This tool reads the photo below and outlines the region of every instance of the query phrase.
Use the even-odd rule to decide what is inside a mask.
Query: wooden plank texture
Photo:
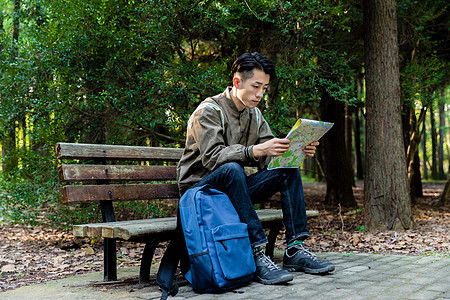
[[[116,180],[139,181],[168,180],[176,180],[176,166],[165,166],[143,165],[90,165],[76,164],[72,165],[64,164],[58,167],[59,180],[67,182],[100,180]]]
[[[139,146],[106,145],[98,144],[66,143],[56,143],[56,150],[57,158],[62,159],[108,159],[150,161],[156,160],[159,161],[177,161],[180,159],[184,149],[180,148],[151,147]]]
[[[106,200],[119,201],[142,200],[160,199],[175,198],[179,198],[179,193],[177,184],[128,184],[124,185],[114,184],[108,185],[71,185],[63,187],[61,191],[63,203],[71,203],[97,201]]]
[[[73,230],[73,234],[78,237],[97,237],[116,238],[126,240],[142,237],[146,235],[155,234],[174,231],[176,227],[176,217],[168,217],[170,218],[165,218],[125,221],[78,225],[74,225]],[[278,221],[282,221],[282,211],[277,209],[264,209],[256,211],[263,224],[269,222]],[[310,210],[306,212],[308,217],[317,216],[319,212]]]

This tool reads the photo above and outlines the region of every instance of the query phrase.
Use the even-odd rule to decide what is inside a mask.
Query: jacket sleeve
[[[222,124],[223,120],[220,111],[210,107],[204,107],[204,108],[196,110],[190,118],[188,126],[188,136],[193,144],[194,142],[193,148],[197,148],[199,152],[202,164],[207,170],[212,171],[221,165],[228,162],[249,163],[248,159],[245,154],[246,148],[245,146],[238,144],[228,146],[226,140],[224,130]]]
[[[257,141],[256,144],[260,144],[265,142],[273,138],[274,138],[274,136],[267,122],[261,114],[262,121],[259,128],[259,136]],[[271,157],[265,156],[258,158],[257,163],[259,170],[263,169],[267,167],[270,161]]]

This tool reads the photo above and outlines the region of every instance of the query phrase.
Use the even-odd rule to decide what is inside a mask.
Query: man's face
[[[235,96],[237,97],[239,101],[235,101],[237,107],[239,111],[243,110],[245,107],[252,108],[256,107],[258,105],[262,98],[269,85],[270,76],[263,71],[258,69],[253,69],[253,76],[243,81],[238,74],[233,80],[233,82],[236,92]]]

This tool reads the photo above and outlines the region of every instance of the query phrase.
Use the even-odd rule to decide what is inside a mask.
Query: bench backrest
[[[97,201],[109,201],[147,200],[156,199],[179,198],[179,192],[176,183],[176,164],[183,153],[183,149],[177,148],[146,147],[140,146],[124,146],[74,143],[57,143],[56,148],[57,158],[63,160],[79,160],[79,163],[69,164],[63,164],[58,167],[58,173],[61,181],[70,183],[77,182],[83,184],[73,185],[66,185],[61,189],[63,203],[71,203]],[[150,165],[142,162],[161,163],[166,165]],[[153,184],[144,184],[149,182]]]

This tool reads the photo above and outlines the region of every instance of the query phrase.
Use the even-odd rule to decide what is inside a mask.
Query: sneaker
[[[287,271],[282,269],[277,265],[260,249],[255,255],[255,262],[256,266],[255,279],[259,282],[267,285],[285,283],[293,280],[293,275]]]
[[[290,246],[286,251],[283,260],[283,268],[291,272],[296,271],[302,271],[306,273],[313,274],[318,274],[330,272],[334,271],[335,267],[332,263],[320,260],[300,243]]]

